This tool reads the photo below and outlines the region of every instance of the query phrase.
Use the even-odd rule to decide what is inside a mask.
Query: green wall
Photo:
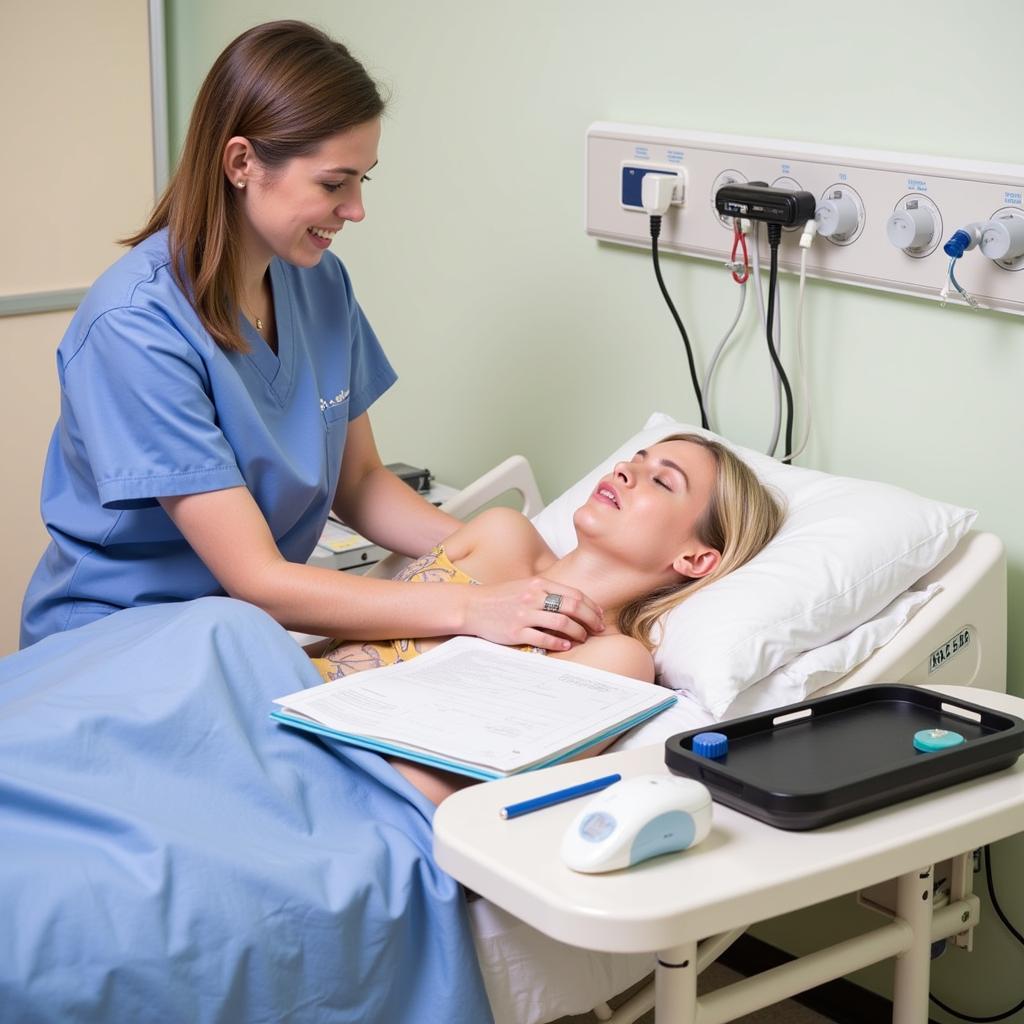
[[[384,458],[426,465],[447,482],[464,483],[515,451],[530,457],[545,495],[554,496],[660,409],[695,421],[684,356],[643,253],[597,243],[583,234],[583,138],[590,121],[611,120],[1024,164],[1017,72],[1024,6],[1014,0],[906,5],[867,0],[855,5],[651,0],[644,5],[570,0],[498,3],[481,0],[223,1],[167,0],[172,150],[176,153],[200,78],[221,48],[243,28],[279,17],[304,17],[343,40],[393,94],[363,224],[349,225],[334,247],[351,269],[358,295],[400,374],[400,384],[374,408],[374,425]],[[1024,648],[1016,631],[1024,597],[1024,487],[1017,450],[1024,431],[1024,320],[811,281],[805,322],[817,426],[803,465],[882,480],[980,510],[978,527],[997,533],[1007,545],[1010,568],[1010,691],[1023,695]],[[974,957],[948,953],[936,966],[934,992],[971,1014],[993,1013],[1019,999],[1019,954],[987,907]],[[762,448],[771,428],[766,356],[751,318],[724,366],[711,404],[723,432],[736,441]],[[703,361],[732,317],[734,293],[725,271],[708,263],[669,257],[663,270]],[[1014,876],[1021,845],[1012,840],[995,848],[1001,903],[1018,925],[1024,924],[1024,886]],[[796,951],[803,917],[773,925],[762,934]],[[783,312],[793,309],[794,283],[785,281]],[[744,41],[730,42],[725,25],[743,27]],[[868,983],[884,987],[885,972],[869,972]]]

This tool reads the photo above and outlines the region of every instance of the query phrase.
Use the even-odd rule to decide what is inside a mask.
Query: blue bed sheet
[[[0,984],[0,1019],[21,1022],[320,1022],[480,1024],[491,1020],[458,885],[432,862],[431,805],[379,756],[286,730],[268,719],[272,698],[321,681],[308,660],[279,626],[255,607],[227,599],[210,599],[130,610],[51,638],[0,661]]]

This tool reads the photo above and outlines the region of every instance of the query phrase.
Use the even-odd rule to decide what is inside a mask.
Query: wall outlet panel
[[[841,243],[818,237],[808,253],[808,276],[936,300],[945,282],[949,260],[941,246],[962,225],[997,218],[1024,218],[1024,165],[1009,165],[680,130],[600,122],[589,126],[586,141],[585,221],[587,233],[595,238],[650,248],[648,216],[622,205],[623,165],[683,168],[687,178],[685,205],[670,207],[663,219],[659,249],[724,262],[730,258],[733,227],[714,210],[713,195],[720,185],[733,181],[757,181],[811,192],[819,202],[838,193],[855,197],[863,215],[858,230]],[[957,262],[956,278],[983,308],[1024,315],[1024,257],[998,264],[974,249]],[[885,229],[892,212],[913,201],[942,222],[932,242],[909,254],[890,243]],[[798,229],[784,231],[779,253],[781,270],[799,271]],[[760,231],[763,264],[769,258],[765,230]],[[953,306],[964,302],[954,291],[948,301]]]

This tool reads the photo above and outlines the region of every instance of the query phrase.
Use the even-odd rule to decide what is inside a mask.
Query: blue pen
[[[580,784],[507,806],[499,811],[499,816],[503,819],[509,819],[602,790],[621,780],[621,775],[616,773]]]

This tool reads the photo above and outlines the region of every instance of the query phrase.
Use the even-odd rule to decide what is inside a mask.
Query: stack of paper
[[[460,636],[411,661],[361,673],[274,700],[283,709],[270,715],[277,721],[349,743],[478,778],[497,778],[561,762],[650,718],[675,703],[675,695],[661,687],[605,671],[511,649],[474,638]]]

